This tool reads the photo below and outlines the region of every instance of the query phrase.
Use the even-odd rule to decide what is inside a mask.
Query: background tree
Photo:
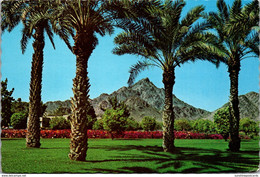
[[[119,102],[117,99],[117,97],[112,97],[108,99],[108,100],[112,107],[111,109],[106,109],[102,117],[103,123],[103,128],[111,133],[111,137],[113,140],[113,134],[120,134],[125,130],[127,129],[128,125],[127,125],[130,114],[128,108],[125,103],[126,102]]]
[[[95,130],[104,130],[103,124],[103,120],[101,119],[99,119],[94,123],[93,128]]]
[[[192,129],[192,127],[190,123],[187,119],[177,119],[175,122],[174,128],[175,126],[175,130],[180,131],[188,131]]]
[[[140,125],[139,124],[133,117],[130,117],[127,119],[126,128],[125,130],[128,131],[134,131],[140,129]]]
[[[239,128],[239,111],[238,88],[238,84],[239,72],[241,68],[241,60],[245,59],[249,57],[259,57],[259,26],[259,8],[258,1],[254,0],[243,7],[241,0],[234,0],[232,7],[227,6],[224,0],[217,0],[217,12],[211,12],[206,15],[206,20],[210,23],[212,28],[217,32],[218,42],[222,44],[219,48],[220,54],[225,57],[220,57],[222,62],[227,65],[230,79],[230,98],[229,103],[230,121],[229,119],[230,127],[230,136],[229,149],[232,151],[239,151],[240,147]]]
[[[13,102],[12,105],[12,112],[14,113],[23,112],[28,114],[29,110],[29,104],[26,102],[24,102],[20,99],[22,98],[19,98]]]
[[[192,127],[194,131],[204,133],[214,133],[215,129],[214,127],[214,123],[212,121],[205,119],[200,119],[202,118],[195,120],[193,123]]]
[[[70,129],[70,122],[63,117],[61,115],[60,117],[56,117],[51,119],[49,123],[50,125],[50,129],[54,130],[63,129]]]
[[[259,124],[258,126],[257,122],[254,121],[249,118],[242,118],[240,121],[240,131],[246,132],[245,133],[247,136],[249,133],[258,134],[259,132]]]
[[[6,77],[5,81],[1,81],[1,116],[2,120],[1,122],[1,126],[8,127],[10,123],[10,119],[13,113],[12,109],[11,111],[12,105],[12,101],[13,103],[14,99],[12,96],[14,89],[13,87],[10,91],[7,88],[8,80]]]
[[[11,117],[11,126],[15,129],[25,129],[27,126],[27,121],[28,113],[22,112],[17,112],[19,113],[14,113]]]
[[[128,117],[127,117],[124,109],[116,108],[118,109],[107,109],[103,115],[102,117],[103,121],[103,126],[105,131],[106,130],[110,132],[112,140],[114,138],[114,134],[120,134],[126,129],[127,121]]]
[[[155,118],[150,117],[146,116],[142,119],[141,123],[140,123],[143,129],[143,130],[147,131],[151,131],[155,130],[156,126],[156,122]]]
[[[229,125],[230,127],[229,120],[230,120],[229,107],[224,107],[226,108],[222,108],[217,111],[214,115],[214,123],[216,127],[217,133],[221,134],[225,140],[226,142],[229,135],[229,128],[230,130]]]
[[[198,59],[207,60],[216,63],[218,62],[214,60],[219,56],[214,54],[218,50],[215,50],[214,36],[210,33],[201,33],[208,25],[203,23],[199,24],[195,22],[200,18],[204,8],[203,6],[197,6],[188,11],[188,13],[182,16],[181,15],[185,2],[181,0],[175,1],[156,1],[161,4],[155,6],[151,6],[147,11],[144,10],[139,19],[136,20],[136,25],[117,36],[114,41],[117,46],[113,51],[116,55],[131,54],[143,57],[144,61],[140,61],[138,62],[130,68],[130,76],[128,81],[128,85],[132,85],[137,75],[143,70],[153,66],[160,67],[163,71],[163,79],[165,99],[164,100],[165,104],[163,114],[163,147],[164,151],[170,152],[174,151],[174,118],[172,94],[175,81],[175,68],[188,61],[194,61]]]
[[[88,103],[90,104],[87,106],[87,129],[92,129],[93,127],[93,126],[97,120],[97,119],[94,108],[92,105],[93,104]]]
[[[42,81],[43,59],[43,50],[45,43],[44,33],[45,31],[50,40],[54,48],[53,34],[51,28],[53,20],[51,21],[53,17],[52,12],[55,4],[53,2],[40,0],[34,1],[29,1],[24,0],[20,1],[2,1],[2,7],[3,13],[1,26],[3,31],[7,30],[10,32],[21,20],[23,24],[22,36],[21,43],[22,53],[24,53],[30,38],[33,37],[34,41],[32,45],[34,50],[32,58],[31,74],[30,85],[29,108],[29,114],[27,128],[26,143],[27,147],[39,148],[41,144],[40,143],[40,114],[42,113],[41,106],[41,97]],[[55,31],[65,42],[70,48],[66,31],[57,29]]]

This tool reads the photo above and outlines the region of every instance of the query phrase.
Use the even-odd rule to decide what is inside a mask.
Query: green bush
[[[50,129],[54,130],[63,129],[70,129],[70,122],[63,117],[56,117],[50,120]]]
[[[93,130],[104,130],[103,124],[103,120],[102,119],[98,119],[94,124],[93,126]]]
[[[175,130],[180,131],[188,131],[192,129],[192,127],[190,123],[187,119],[179,119],[175,120],[174,124]]]
[[[205,119],[198,119],[194,121],[192,127],[193,130],[197,132],[204,133],[214,133],[215,131],[214,123],[212,121]]]
[[[128,131],[134,131],[140,129],[140,125],[139,124],[134,118],[130,117],[127,119],[126,128],[125,130]]]
[[[93,129],[93,126],[97,120],[97,119],[94,108],[93,107],[90,103],[88,103],[87,112],[87,129]]]
[[[214,116],[214,122],[216,129],[217,133],[221,134],[226,141],[229,135],[229,120],[230,116],[229,111],[229,107],[224,107],[226,108],[222,108],[217,111]]]
[[[11,124],[14,129],[25,129],[27,126],[27,120],[28,114],[27,114],[23,112],[18,112],[20,113],[14,113],[11,117]]]
[[[248,118],[244,118],[240,120],[240,131],[246,132],[245,133],[247,136],[250,133],[257,134],[259,131],[259,127],[257,123],[257,122],[254,121]]]
[[[142,119],[141,124],[141,128],[142,126],[143,130],[147,131],[151,131],[155,130],[156,126],[156,122],[155,118],[150,117],[146,116]]]
[[[127,121],[128,117],[125,116],[125,110],[123,109],[119,109],[120,108],[116,109],[107,109],[103,115],[102,117],[103,121],[103,125],[104,129],[110,132],[116,132],[118,133],[124,131],[126,128]]]
[[[161,122],[156,121],[155,131],[156,130],[162,130],[163,123]]]
[[[111,137],[113,140],[113,133],[117,133],[116,134],[120,133],[126,129],[127,127],[127,121],[130,114],[125,102],[119,102],[116,97],[112,97],[114,98],[109,98],[108,102],[109,101],[112,107],[111,109],[106,109],[102,117],[103,121],[103,125],[104,129],[105,130],[109,131],[111,133]]]

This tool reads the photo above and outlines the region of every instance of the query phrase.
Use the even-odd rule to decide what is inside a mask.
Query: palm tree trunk
[[[42,81],[43,59],[43,49],[45,44],[44,41],[44,35],[43,28],[40,24],[39,26],[35,28],[34,40],[33,44],[34,52],[32,59],[31,75],[30,86],[29,109],[29,115],[27,125],[27,130],[26,141],[27,147],[30,147],[39,148],[41,144],[40,143],[40,125],[41,103],[41,97]]]
[[[230,85],[230,99],[229,103],[230,119],[230,135],[229,150],[235,152],[239,151],[240,147],[240,143],[241,141],[239,137],[239,123],[240,119],[239,114],[239,108],[238,89],[238,80],[240,68],[240,63],[236,64],[238,65],[229,66]]]
[[[163,148],[165,152],[173,152],[174,150],[174,122],[173,103],[172,99],[173,97],[172,93],[173,89],[173,86],[175,82],[175,77],[174,68],[170,68],[168,71],[164,71],[163,76],[163,80],[165,91],[165,102],[163,114]]]
[[[71,134],[70,149],[69,158],[72,160],[81,161],[85,161],[86,157],[86,153],[88,148],[87,125],[87,109],[89,94],[88,96],[90,86],[88,77],[87,76],[87,63],[90,56],[94,48],[93,43],[94,39],[93,34],[83,33],[78,32],[74,38],[75,45],[74,43],[73,51],[76,56],[76,75],[73,81],[73,89],[74,96],[71,101],[72,105],[71,108],[72,112],[71,121]]]

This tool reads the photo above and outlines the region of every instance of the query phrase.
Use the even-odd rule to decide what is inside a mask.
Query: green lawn
[[[120,140],[100,139],[90,139],[87,160],[86,162],[78,162],[70,161],[68,157],[69,147],[69,139],[41,139],[42,145],[40,149],[25,148],[25,139],[2,139],[2,171],[5,173],[199,173],[210,172],[214,173],[241,172],[249,172],[258,170],[259,158],[259,148],[257,140],[243,140],[241,150],[238,154],[226,151],[228,143],[223,140],[181,140],[179,139],[175,140],[177,149],[174,154],[162,152],[161,144],[163,140],[159,139]]]

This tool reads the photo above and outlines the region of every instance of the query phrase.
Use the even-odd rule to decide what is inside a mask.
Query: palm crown
[[[198,6],[192,9],[181,19],[181,14],[182,10],[185,5],[185,1],[179,0],[177,1],[166,1],[163,5],[150,9],[150,14],[152,18],[145,18],[140,22],[139,22],[141,30],[137,29],[131,29],[118,35],[115,39],[115,43],[118,45],[113,51],[114,53],[119,55],[128,54],[132,54],[144,57],[145,61],[140,61],[135,65],[132,66],[130,70],[129,85],[131,85],[139,72],[151,66],[156,66],[161,68],[167,72],[170,68],[174,68],[185,62],[194,61],[197,59],[204,59],[216,63],[218,56],[214,54],[218,52],[218,50],[214,45],[215,38],[210,32],[201,32],[209,27],[207,23],[193,24],[199,19],[204,8],[203,6]],[[209,55],[210,52],[213,55]]]
[[[249,57],[255,57],[259,55],[259,40],[258,36],[259,30],[258,23],[259,25],[259,20],[258,11],[259,13],[258,3],[256,0],[246,5],[242,9],[242,4],[241,0],[237,0],[233,3],[232,7],[228,7],[223,0],[219,0],[217,3],[218,11],[209,13],[205,16],[208,22],[211,26],[217,32],[216,34],[220,43],[222,43],[222,48],[223,56],[222,61],[228,65],[231,65],[235,63],[235,60],[242,60]]]
[[[64,30],[63,31],[55,27],[54,22],[53,10],[57,5],[57,3],[46,1],[39,0],[35,1],[15,1],[11,0],[11,1],[3,3],[3,17],[1,26],[3,31],[7,30],[10,32],[17,25],[22,21],[23,25],[21,44],[22,53],[24,53],[26,49],[29,39],[33,36],[35,32],[35,28],[41,26],[46,33],[54,48],[55,46],[53,39],[53,34],[52,29],[58,34],[60,38],[64,40],[68,47],[71,49],[69,42],[69,38],[68,31]]]

